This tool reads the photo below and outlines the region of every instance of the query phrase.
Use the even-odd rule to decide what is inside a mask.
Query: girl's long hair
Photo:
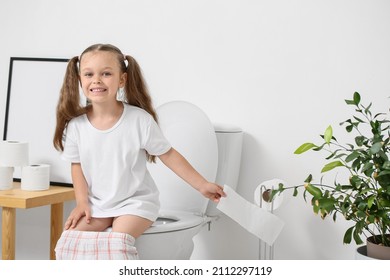
[[[149,113],[157,123],[157,114],[152,104],[152,100],[143,77],[142,72],[138,64],[134,58],[128,55],[123,55],[121,51],[115,46],[108,44],[96,44],[85,49],[79,58],[76,56],[69,60],[66,71],[57,106],[56,117],[57,122],[53,140],[54,147],[60,151],[64,151],[64,133],[70,120],[85,113],[90,109],[91,105],[80,105],[79,78],[79,70],[78,63],[81,61],[83,54],[94,51],[107,51],[115,54],[121,69],[121,73],[127,73],[127,78],[124,90],[124,97],[122,101],[129,104],[143,109]],[[148,161],[155,162],[155,156],[147,155]],[[127,60],[127,66],[125,62]]]

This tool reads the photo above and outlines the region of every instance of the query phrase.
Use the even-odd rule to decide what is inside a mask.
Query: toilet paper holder
[[[259,203],[258,207],[263,208],[263,203],[270,203],[270,212],[273,213],[274,209],[274,201],[271,197],[272,192],[274,189],[272,185],[271,189],[266,187],[265,185],[260,184],[260,194]],[[260,239],[259,242],[259,259],[262,260],[273,260],[274,256],[274,244],[270,245],[266,244],[265,242]]]
[[[272,198],[272,194],[274,190],[287,185],[286,182],[280,179],[275,178],[270,180],[260,183],[254,192],[254,196],[255,204],[259,207],[273,214],[276,209],[280,207],[283,203],[284,199],[284,195],[282,193],[277,196],[273,197]],[[259,248],[259,259],[270,259],[268,260],[274,259],[274,242],[271,246],[268,242],[268,244],[261,240],[260,239]]]

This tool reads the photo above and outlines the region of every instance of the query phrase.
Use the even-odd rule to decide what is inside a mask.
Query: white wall
[[[97,42],[112,43],[137,59],[142,67],[156,105],[176,99],[194,102],[207,113],[212,121],[229,123],[242,127],[245,133],[242,163],[238,192],[248,200],[253,201],[253,192],[259,183],[272,178],[280,178],[291,184],[300,184],[310,172],[318,175],[323,161],[316,155],[293,156],[294,149],[303,142],[320,140],[318,136],[331,123],[340,134],[339,122],[351,115],[343,100],[351,97],[354,91],[360,91],[365,102],[374,101],[374,108],[384,110],[389,107],[390,67],[390,2],[385,0],[347,0],[343,1],[295,0],[264,1],[260,0],[219,0],[113,1],[91,0],[82,1],[22,0],[2,0],[0,6],[0,106],[2,113],[5,109],[9,60],[11,56],[68,58],[79,54],[89,45]],[[276,212],[287,224],[275,244],[275,259],[353,259],[355,245],[342,245],[342,236],[348,225],[343,222],[334,223],[330,220],[323,221],[312,214],[310,207],[300,198],[293,198]],[[224,216],[211,226],[212,231],[204,230],[196,239],[197,248],[193,258],[226,259],[256,259],[258,255],[258,240]],[[17,259],[48,259],[49,208],[43,208],[17,211]],[[0,114],[0,128],[2,132],[4,116]],[[73,207],[73,203],[67,203],[66,214]],[[33,94],[40,88],[33,88],[27,94]]]

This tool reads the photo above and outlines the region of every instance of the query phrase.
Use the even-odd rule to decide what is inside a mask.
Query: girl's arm
[[[72,179],[74,188],[77,206],[71,213],[65,224],[65,229],[74,228],[78,222],[81,217],[86,216],[86,222],[89,223],[91,219],[91,215],[90,208],[88,200],[88,187],[80,163],[72,163],[71,168]]]
[[[206,197],[214,201],[215,202],[219,202],[220,198],[226,196],[224,192],[222,187],[216,184],[208,182],[203,176],[199,174],[185,158],[178,152],[172,147],[168,152],[164,154],[159,156],[160,160],[169,168],[181,178]]]

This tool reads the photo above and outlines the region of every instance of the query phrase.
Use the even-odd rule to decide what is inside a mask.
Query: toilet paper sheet
[[[227,196],[222,198],[221,199],[217,206],[219,210],[231,218],[248,231],[258,237],[269,245],[273,244],[282,230],[284,223],[280,218],[261,208],[247,201],[239,195],[231,188],[225,184],[224,191]]]

